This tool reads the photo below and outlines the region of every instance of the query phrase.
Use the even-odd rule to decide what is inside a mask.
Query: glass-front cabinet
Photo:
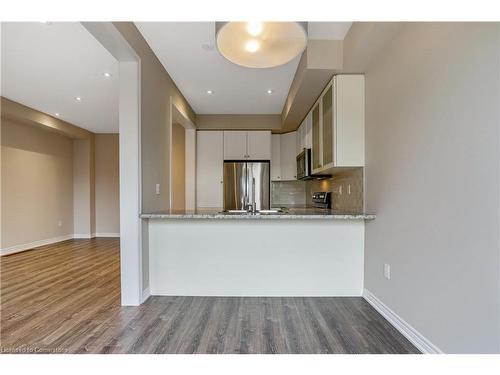
[[[334,161],[334,143],[333,136],[334,138],[333,115],[333,83],[327,87],[327,88],[324,94],[321,99],[322,115],[322,157],[322,165],[325,166],[332,164]]]
[[[353,167],[364,167],[364,76],[356,73],[351,75],[335,75],[325,88],[312,108],[312,164],[313,174],[334,173],[336,168]]]

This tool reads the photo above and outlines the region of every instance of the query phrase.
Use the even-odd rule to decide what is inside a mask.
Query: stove
[[[314,207],[319,208],[330,209],[331,207],[331,192],[316,192],[312,194],[312,199]]]

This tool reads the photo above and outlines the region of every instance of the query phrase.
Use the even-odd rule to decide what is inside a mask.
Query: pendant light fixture
[[[230,61],[238,65],[251,68],[269,68],[285,64],[292,60],[305,49],[307,42],[307,31],[306,23],[302,22],[216,22],[216,37],[218,49],[223,56]]]

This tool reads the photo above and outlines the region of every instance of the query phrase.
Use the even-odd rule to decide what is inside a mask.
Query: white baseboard
[[[105,232],[103,233],[95,233],[94,232],[93,237],[109,237],[118,238],[120,237],[120,233],[109,233]]]
[[[119,238],[121,234],[117,233],[95,233],[91,234],[70,234],[62,236],[47,239],[36,241],[30,243],[22,244],[0,249],[0,256],[7,255],[32,249],[38,247],[55,243],[71,239],[88,239],[96,237],[108,237]]]
[[[75,238],[73,234],[69,234],[67,235],[61,236],[42,240],[36,241],[29,243],[17,245],[5,248],[0,249],[0,254],[1,256],[15,253],[31,249],[38,247],[55,243]]]
[[[149,298],[151,294],[150,293],[150,289],[148,286],[147,288],[143,290],[142,295],[141,303],[143,303]]]
[[[94,235],[92,234],[74,234],[73,237],[75,239],[90,239],[94,237]]]
[[[97,237],[108,237],[119,238],[121,234],[117,233],[113,233],[101,232],[103,233],[98,233],[86,234],[88,233],[82,234],[75,234],[74,233],[73,238],[78,239],[89,239]]]
[[[417,348],[424,354],[442,354],[443,352],[439,348],[400,317],[375,296],[375,295],[365,288],[362,297],[372,306]]]

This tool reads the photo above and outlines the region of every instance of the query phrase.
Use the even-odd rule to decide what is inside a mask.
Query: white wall
[[[121,305],[140,305],[149,295],[149,282],[147,222],[138,218],[141,211],[141,186],[140,182],[141,174],[141,117],[142,79],[141,72],[142,62],[124,36],[118,29],[119,24],[126,29],[136,30],[134,26],[129,23],[123,23],[113,24],[109,22],[87,22],[82,23],[100,43],[119,61],[120,77],[119,122],[119,148],[120,222],[120,265],[121,287]]]
[[[120,61],[119,65],[120,73],[120,90],[119,159],[120,194],[120,247],[121,305],[138,305],[142,302],[144,291],[148,286],[147,270],[143,259],[147,250],[147,242],[144,242],[142,237],[144,225],[138,214],[141,210],[140,201],[140,119],[140,72],[139,67],[140,63]]]
[[[465,353],[488,353],[500,351],[499,332],[499,117],[500,40],[498,24],[414,23],[405,25],[366,68],[366,210],[377,214],[377,219],[366,224],[365,287],[444,352]],[[383,263],[389,263],[393,269],[390,282],[383,277]],[[367,24],[355,24],[350,32],[359,32]]]

